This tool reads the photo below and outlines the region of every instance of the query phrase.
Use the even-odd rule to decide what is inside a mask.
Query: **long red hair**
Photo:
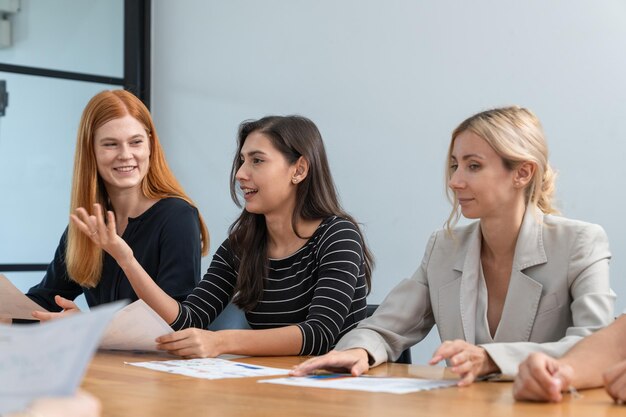
[[[170,197],[181,198],[195,207],[194,203],[186,194],[167,164],[150,112],[140,100],[128,91],[122,90],[101,91],[94,96],[85,107],[78,128],[72,185],[70,209],[72,213],[79,207],[91,208],[95,202],[108,209],[112,209],[102,180],[98,173],[94,148],[94,131],[109,121],[129,115],[135,118],[144,126],[150,141],[149,169],[141,184],[143,195],[150,199],[160,199]],[[65,258],[69,277],[82,286],[93,287],[97,285],[101,278],[104,254],[89,238],[70,222]],[[209,233],[201,215],[198,212],[201,229],[202,255],[207,255],[209,248]]]

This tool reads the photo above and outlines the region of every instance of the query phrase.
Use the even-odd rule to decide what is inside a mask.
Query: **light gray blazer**
[[[614,294],[609,285],[609,263],[610,255],[607,236],[600,226],[550,215],[544,215],[536,209],[528,209],[525,214],[516,245],[510,282],[499,325],[492,343],[483,345],[504,376],[515,376],[519,364],[531,352],[541,351],[553,356],[560,356],[583,337],[609,324],[613,319]],[[451,237],[444,231],[435,232],[430,238],[421,265],[410,279],[405,279],[391,291],[373,316],[361,322],[358,327],[344,336],[335,347],[339,350],[360,347],[366,349],[373,359],[372,366],[395,359],[406,349],[423,339],[436,323],[442,341],[460,339],[475,344],[476,307],[481,243],[481,234],[479,221],[467,226],[455,228]]]

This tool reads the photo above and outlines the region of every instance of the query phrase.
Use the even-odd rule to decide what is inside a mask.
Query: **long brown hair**
[[[149,169],[141,184],[141,189],[144,196],[150,199],[160,199],[170,197],[176,197],[184,200],[195,207],[174,176],[167,163],[153,122],[149,111],[141,101],[131,93],[124,90],[112,90],[99,92],[89,101],[84,110],[79,125],[76,145],[70,207],[72,214],[78,206],[90,209],[96,202],[106,209],[112,210],[103,180],[98,173],[94,147],[94,134],[97,129],[111,120],[130,115],[142,124],[149,138],[150,146]],[[89,238],[70,222],[65,258],[69,277],[84,287],[95,287],[99,282],[101,277],[104,254]],[[207,255],[209,247],[209,233],[201,215],[198,213],[201,230],[202,254]],[[196,238],[190,235],[190,239]]]
[[[365,276],[369,293],[373,263],[373,257],[366,245],[365,239],[356,221],[343,210],[339,202],[327,159],[321,135],[315,124],[309,119],[299,116],[270,116],[254,121],[245,121],[240,125],[238,133],[238,147],[232,165],[230,191],[232,199],[238,206],[243,207],[236,194],[237,186],[236,174],[241,165],[240,152],[248,136],[254,132],[262,133],[269,138],[274,146],[285,158],[289,164],[293,164],[301,157],[305,158],[309,165],[308,174],[302,182],[298,183],[296,191],[296,205],[292,214],[292,229],[299,238],[308,238],[299,235],[296,226],[299,219],[309,220],[337,216],[347,219],[357,227],[362,240],[365,265]],[[264,215],[251,213],[244,208],[240,216],[229,228],[229,242],[237,258],[238,277],[233,302],[239,307],[246,311],[252,310],[261,298],[265,279],[268,275],[267,230]]]

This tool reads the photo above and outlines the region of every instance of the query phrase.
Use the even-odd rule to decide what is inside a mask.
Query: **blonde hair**
[[[484,111],[474,115],[465,120],[453,131],[447,157],[446,180],[446,193],[453,206],[451,213],[446,222],[446,226],[449,232],[453,228],[460,216],[459,201],[447,185],[452,175],[452,169],[450,165],[454,143],[458,135],[465,131],[469,131],[484,139],[501,158],[508,169],[515,169],[524,162],[532,162],[535,166],[535,173],[526,188],[526,204],[537,206],[544,214],[559,213],[553,205],[553,196],[555,189],[555,174],[548,161],[548,150],[543,129],[539,120],[530,110],[516,106],[511,106]]]
[[[99,203],[103,208],[112,209],[102,178],[98,174],[94,148],[94,134],[97,129],[111,120],[130,115],[143,125],[149,138],[150,146],[149,169],[141,184],[141,189],[144,196],[150,199],[160,199],[170,197],[180,198],[195,207],[194,203],[185,193],[168,166],[149,111],[139,99],[124,89],[98,92],[86,105],[80,120],[77,137],[71,195],[70,209],[72,213],[79,207],[84,207],[90,210],[94,203]],[[82,286],[93,287],[97,285],[101,278],[104,254],[89,238],[70,222],[65,257],[67,269],[70,278]],[[207,255],[209,248],[209,233],[201,215],[198,213],[201,231],[202,255]]]

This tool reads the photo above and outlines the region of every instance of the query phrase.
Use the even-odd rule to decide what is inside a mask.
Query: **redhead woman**
[[[345,368],[358,375],[383,362],[397,358],[403,350],[422,340],[436,323],[442,343],[430,361],[431,365],[446,360],[452,371],[461,377],[459,385],[468,385],[477,378],[493,374],[508,378],[515,375],[519,365],[530,352],[544,352],[559,356],[583,337],[612,322],[614,295],[609,286],[609,250],[607,236],[600,226],[556,216],[552,201],[554,174],[548,162],[548,151],[540,122],[531,111],[518,107],[506,107],[479,113],[462,122],[453,132],[447,157],[447,184],[453,207],[446,230],[435,232],[430,239],[420,266],[412,277],[401,282],[387,297],[374,315],[344,337],[332,353],[305,362],[293,371],[293,375],[302,375],[319,368]],[[467,226],[453,227],[460,215],[476,221]]]
[[[160,349],[185,357],[212,357],[227,353],[249,355],[308,355],[325,353],[366,315],[366,296],[370,283],[372,260],[356,221],[342,209],[339,204],[321,136],[315,124],[303,116],[270,116],[259,120],[241,123],[237,149],[231,172],[231,194],[238,205],[240,195],[245,201],[245,208],[229,230],[229,236],[218,249],[206,274],[192,294],[181,303],[169,295],[140,271],[131,249],[118,235],[115,213],[108,211],[106,221],[98,208],[91,216],[82,210],[74,220],[82,232],[109,253],[124,269],[138,295],[179,332],[157,338]],[[251,330],[225,330],[212,332],[205,329],[222,311],[230,300],[244,310]]]
[[[174,299],[183,301],[194,288],[200,275],[200,256],[208,252],[208,231],[198,211],[177,181],[167,164],[149,111],[138,98],[124,90],[102,91],[92,98],[84,109],[78,129],[71,197],[72,218],[84,212],[83,207],[99,207],[116,214],[115,229],[119,239],[123,241],[137,263],[137,268],[129,273],[141,275]],[[84,234],[74,220],[63,234],[53,260],[42,282],[29,290],[27,296],[50,311],[76,311],[77,307],[72,300],[83,292],[89,307],[122,299],[138,300],[129,280],[133,278],[109,255],[100,248],[96,227]],[[44,320],[54,317],[57,313],[34,312],[34,317]]]

